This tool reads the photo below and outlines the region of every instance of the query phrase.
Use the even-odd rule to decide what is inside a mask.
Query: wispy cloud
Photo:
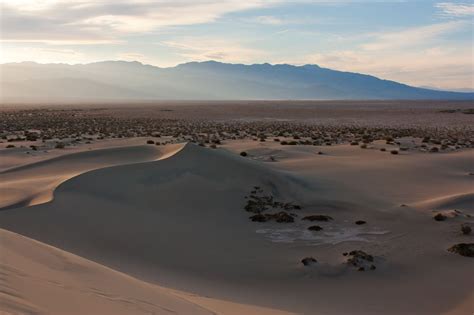
[[[440,10],[443,15],[453,17],[462,17],[473,16],[474,14],[474,4],[472,3],[462,3],[444,2],[440,2],[442,3],[438,3],[434,6]]]
[[[30,0],[2,0],[1,4],[2,14],[2,31],[1,36],[3,40],[59,41],[63,40],[83,42],[91,42],[103,40],[112,40],[129,33],[138,33],[149,32],[163,27],[204,23],[215,21],[227,13],[270,6],[281,3],[281,0],[249,0],[245,1],[235,0],[163,0],[159,1],[145,0],[88,1],[70,0],[46,0],[42,1]]]
[[[251,18],[249,18],[245,19],[245,21],[253,23],[269,25],[277,25],[288,24],[288,21],[285,20],[279,17],[266,15],[264,16],[258,16]]]
[[[410,28],[398,31],[377,33],[373,34],[374,39],[370,42],[361,46],[364,50],[377,50],[393,48],[400,48],[408,46],[414,46],[425,45],[434,39],[440,36],[454,31],[461,30],[466,27],[470,27],[469,21],[461,20],[457,21],[452,21],[443,23],[439,23],[425,26]]]
[[[174,50],[188,61],[198,61],[215,60],[225,62],[251,62],[264,56],[266,52],[256,49],[247,47],[243,44],[237,41],[233,40],[200,37],[198,38],[192,37],[194,38],[182,38],[170,41],[164,41],[160,43]]]

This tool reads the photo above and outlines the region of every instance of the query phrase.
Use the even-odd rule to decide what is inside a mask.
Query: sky
[[[259,63],[315,64],[332,69],[365,73],[417,86],[445,89],[474,89],[474,4],[473,0],[444,2],[427,0],[407,1],[344,0],[338,1],[280,0],[22,0],[0,0],[0,63],[28,61],[43,63],[85,63],[107,60],[131,60],[162,67],[167,67],[190,61],[214,60],[223,62],[248,64]]]

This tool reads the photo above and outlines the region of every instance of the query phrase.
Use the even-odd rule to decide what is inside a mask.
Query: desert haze
[[[286,64],[257,64],[251,65],[219,63],[214,61],[185,63],[175,67],[161,68],[136,62],[114,61],[106,61],[87,64],[70,65],[64,64],[40,64],[29,62],[4,64],[0,65],[2,95],[0,100],[4,102],[26,103],[47,102],[59,103],[83,101],[87,102],[106,101],[122,102],[126,101],[181,100],[276,100],[280,99],[313,100],[345,99],[349,100],[370,99],[474,100],[474,93],[442,91],[415,87],[358,73],[345,72],[322,68],[316,65],[294,66]]]
[[[253,0],[0,0],[0,315],[474,315],[474,87],[473,34],[474,3],[460,0],[386,1]]]

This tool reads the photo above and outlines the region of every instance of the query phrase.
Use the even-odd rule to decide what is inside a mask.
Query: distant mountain
[[[190,99],[228,100],[273,99],[433,99],[474,100],[474,93],[452,92],[413,87],[363,74],[337,71],[313,65],[295,66],[284,64],[273,65],[267,64],[244,65],[219,63],[214,61],[185,63],[172,68],[161,68],[135,62],[113,61],[74,65],[60,64],[40,64],[29,62],[4,64],[0,65],[0,97],[2,102],[61,101],[88,101]]]

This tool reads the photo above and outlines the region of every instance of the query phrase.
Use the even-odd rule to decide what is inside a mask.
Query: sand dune
[[[187,144],[180,152],[162,161],[109,167],[88,172],[65,181],[56,190],[52,202],[32,207],[0,211],[0,226],[150,282],[196,294],[192,301],[204,305],[207,299],[262,307],[307,314],[430,314],[471,312],[473,287],[468,278],[472,268],[470,259],[449,253],[445,249],[462,238],[455,230],[458,221],[435,222],[428,213],[409,207],[400,207],[400,203],[418,202],[439,193],[468,192],[471,182],[464,177],[473,153],[469,151],[430,157],[425,165],[417,154],[393,156],[376,151],[340,146],[325,149],[325,155],[317,155],[316,148],[290,149],[280,163],[265,163],[242,157],[221,149],[213,150]],[[316,238],[306,231],[307,225],[303,220],[289,226],[276,223],[261,224],[250,221],[244,209],[245,196],[257,184],[281,200],[298,202],[304,207],[298,215],[324,213],[334,217],[334,223],[322,223],[326,231]],[[360,273],[345,265],[343,252],[361,248],[376,256],[378,266],[375,272]],[[315,256],[319,262],[317,266],[306,268],[299,261],[305,256]],[[436,182],[441,176],[448,177],[447,185],[439,189]],[[368,220],[368,224],[361,227],[353,225],[356,219]],[[214,310],[218,311],[219,303],[212,302]],[[421,176],[426,171],[431,175]]]
[[[0,172],[0,210],[44,203],[51,200],[54,189],[60,184],[66,180],[80,174],[91,170],[115,165],[135,163],[156,160],[168,157],[181,149],[183,145],[172,145],[156,147],[143,145],[133,147],[100,149],[69,154],[56,157],[8,169]]]
[[[1,261],[2,271],[0,299],[0,309],[8,314],[143,314],[213,314],[213,313],[178,296],[169,290],[145,283],[126,275],[58,249],[10,232],[0,229],[0,237],[2,245],[2,257]]]

